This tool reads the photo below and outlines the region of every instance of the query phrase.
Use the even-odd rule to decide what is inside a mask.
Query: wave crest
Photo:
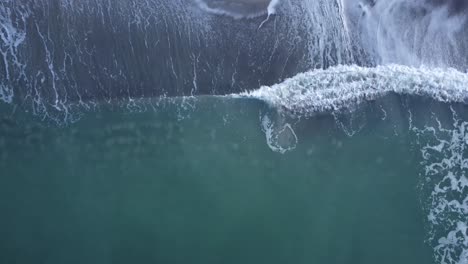
[[[452,69],[443,69],[417,68],[399,65],[388,65],[369,68],[354,66],[338,66],[323,70],[316,70],[300,74],[281,83],[271,86],[264,86],[257,90],[242,93],[235,96],[254,98],[264,101],[272,106],[284,109],[294,114],[304,116],[312,115],[323,112],[338,111],[349,109],[354,107],[365,101],[374,100],[390,93],[425,96],[443,102],[468,102],[468,74]]]

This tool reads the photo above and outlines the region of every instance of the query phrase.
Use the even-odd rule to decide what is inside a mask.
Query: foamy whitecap
[[[324,112],[338,112],[342,110],[354,108],[364,101],[373,100],[391,93],[424,96],[443,102],[466,102],[468,98],[468,74],[451,69],[416,68],[397,65],[389,65],[370,68],[354,66],[340,66],[324,70],[318,70],[300,74],[279,84],[234,96],[260,99],[277,108],[299,116],[308,116]],[[427,220],[429,224],[429,242],[433,247],[435,260],[441,264],[468,264],[468,160],[465,153],[468,148],[468,122],[458,119],[454,111],[453,127],[447,129],[437,120],[438,126],[419,128],[414,127],[410,118],[410,129],[420,137],[424,137],[428,141],[421,146],[424,169],[423,188],[429,188],[429,196],[422,199],[427,208]],[[285,153],[275,144],[272,121],[268,118],[263,118],[262,125],[267,137],[267,142],[272,150]]]
[[[454,69],[441,69],[419,68],[397,65],[388,65],[368,68],[356,66],[338,66],[323,70],[316,70],[300,74],[281,83],[271,86],[264,86],[257,90],[246,92],[236,96],[260,99],[275,107],[286,110],[292,114],[303,116],[315,115],[316,113],[338,111],[352,108],[365,101],[376,99],[391,93],[426,96],[442,102],[466,102],[468,98],[468,74],[460,72]]]

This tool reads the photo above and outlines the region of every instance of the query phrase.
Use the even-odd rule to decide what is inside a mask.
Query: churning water
[[[462,0],[150,0],[24,0],[2,0],[0,7],[0,263],[405,263],[467,264],[468,258],[468,4]]]

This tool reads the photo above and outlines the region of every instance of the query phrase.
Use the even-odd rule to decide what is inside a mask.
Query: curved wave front
[[[443,102],[468,102],[468,74],[452,69],[443,69],[417,68],[399,65],[387,65],[370,68],[355,66],[338,66],[323,70],[316,70],[300,74],[281,83],[271,86],[264,86],[257,90],[242,93],[234,96],[255,98],[266,102],[272,106],[281,108],[296,115],[307,116],[323,112],[338,111],[349,109],[354,107],[365,101],[377,99],[390,93],[424,96]]]
[[[468,181],[466,175],[467,163],[466,152],[468,141],[468,122],[458,116],[457,111],[452,108],[453,103],[460,103],[464,105],[468,104],[468,74],[452,69],[413,67],[398,65],[389,65],[370,68],[355,66],[338,66],[323,70],[316,70],[300,74],[279,84],[271,86],[264,86],[257,90],[231,96],[238,98],[251,98],[261,100],[282,113],[290,114],[294,117],[311,117],[320,113],[351,112],[366,102],[380,99],[390,94],[405,95],[428,98],[450,106],[452,112],[453,124],[448,124],[444,117],[433,112],[434,124],[420,119],[420,116],[413,115],[414,108],[405,109],[408,115],[404,122],[409,122],[409,132],[419,139],[413,142],[422,155],[421,186],[422,193],[421,201],[426,209],[426,222],[428,226],[428,243],[432,246],[436,263],[447,264],[466,264],[468,260],[468,235],[467,231],[468,207]],[[262,125],[267,137],[268,144],[272,150],[283,153],[289,150],[277,143],[283,134],[293,135],[293,144],[287,145],[294,149],[298,140],[291,126],[283,121],[277,121],[277,129],[269,119],[262,119]]]

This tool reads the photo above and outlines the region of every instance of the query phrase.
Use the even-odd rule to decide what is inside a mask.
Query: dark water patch
[[[260,21],[232,21],[225,18],[211,17],[185,1],[164,1],[154,0],[146,2],[119,1],[111,4],[104,1],[83,1],[79,3],[64,1],[44,1],[23,3],[7,2],[2,4],[2,8],[12,13],[6,20],[14,26],[21,22],[17,33],[26,36],[21,46],[9,51],[5,58],[10,76],[5,76],[6,70],[2,72],[2,83],[15,88],[17,97],[22,98],[28,95],[53,104],[56,98],[61,102],[97,99],[112,99],[126,97],[158,96],[162,95],[221,94],[257,87],[261,84],[271,84],[304,69],[303,52],[293,47],[298,44],[287,41],[287,34],[295,34],[286,29],[287,20],[279,18],[276,28],[272,23],[261,30],[257,31]],[[286,35],[277,35],[276,42],[270,38],[275,29]],[[9,43],[2,42],[3,47],[7,50]],[[19,65],[14,64],[13,57],[17,57]]]
[[[70,103],[149,97],[212,94],[224,94],[254,89],[262,85],[271,85],[310,68],[323,68],[341,63],[365,63],[366,59],[352,55],[348,46],[331,42],[324,45],[317,41],[323,37],[316,34],[343,34],[336,28],[341,24],[310,24],[311,13],[299,3],[281,6],[280,10],[259,28],[265,18],[261,17],[247,20],[209,14],[198,7],[194,2],[181,0],[118,1],[90,0],[83,1],[51,0],[18,2],[9,0],[0,3],[0,23],[4,37],[0,42],[2,62],[0,66],[0,99],[33,109],[37,112],[64,111]],[[339,17],[339,11],[334,5],[329,16]],[[267,3],[255,1],[254,5]],[[241,1],[250,7],[250,2]],[[324,11],[316,16],[326,15]]]

